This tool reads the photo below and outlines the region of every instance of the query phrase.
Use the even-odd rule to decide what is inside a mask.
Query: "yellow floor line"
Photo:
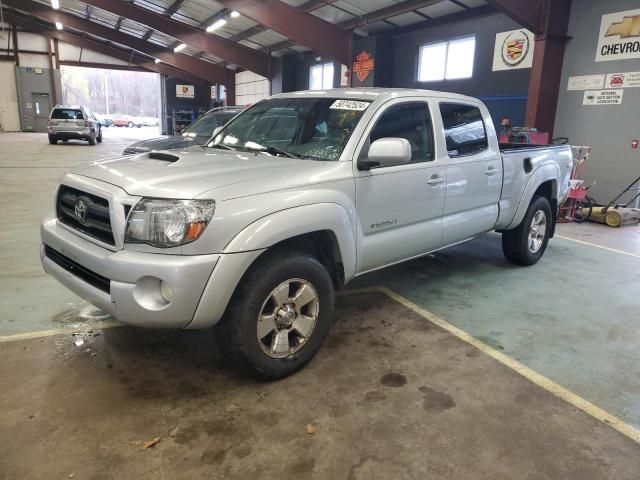
[[[640,258],[640,255],[633,253],[617,249],[612,248],[597,244],[561,235],[556,234],[554,238],[558,238],[562,239],[597,248],[615,253],[621,254],[637,258]]]
[[[387,287],[382,286],[355,290],[344,290],[343,295],[378,292],[383,293],[392,299],[465,342],[475,347],[540,387],[562,399],[596,419],[613,428],[635,442],[640,443],[640,431],[611,414],[551,380],[529,368],[505,354],[499,351],[439,317],[424,309],[402,296]]]
[[[109,328],[124,326],[123,324],[116,321],[110,320],[111,321],[93,322],[54,329],[31,332],[4,336],[0,336],[0,343],[32,339],[48,337],[67,333],[84,332],[91,330],[101,330]]]

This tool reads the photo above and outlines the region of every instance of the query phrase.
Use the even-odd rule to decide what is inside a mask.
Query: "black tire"
[[[133,128],[134,126],[133,122],[130,121],[128,124],[128,128]]]
[[[546,250],[552,229],[553,217],[550,204],[546,197],[538,196],[534,196],[520,225],[513,230],[504,231],[502,234],[502,246],[504,255],[510,262],[518,265],[527,266],[533,265],[538,262]],[[540,246],[536,251],[531,251],[529,243],[529,237],[530,229],[534,216],[539,212],[543,212],[545,216],[545,228],[544,237]]]
[[[92,134],[88,139],[88,144],[92,146],[96,144],[96,138],[95,134]]]
[[[103,138],[102,135],[102,128],[100,128],[97,136],[96,139],[98,143],[102,143]]]
[[[56,138],[50,135],[48,137],[50,145],[57,145],[58,141]]]
[[[217,342],[223,354],[239,369],[259,379],[268,381],[282,378],[292,374],[299,370],[310,361],[320,348],[329,330],[333,315],[335,295],[332,280],[325,268],[318,260],[306,253],[288,252],[268,252],[262,255],[243,277],[235,291],[223,318],[215,328]],[[257,334],[258,316],[274,288],[291,279],[302,279],[311,284],[317,293],[319,309],[315,326],[304,344],[295,352],[283,358],[275,358],[264,352]]]

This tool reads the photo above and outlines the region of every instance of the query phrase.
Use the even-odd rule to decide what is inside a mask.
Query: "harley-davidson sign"
[[[374,60],[371,54],[365,51],[363,51],[355,57],[357,61],[353,62],[352,70],[360,82],[364,82],[374,68]]]

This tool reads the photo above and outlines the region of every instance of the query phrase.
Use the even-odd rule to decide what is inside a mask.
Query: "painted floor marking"
[[[342,291],[340,295],[354,295],[360,293],[370,293],[375,292],[382,293],[463,341],[475,347],[538,386],[576,407],[592,417],[613,428],[640,445],[640,431],[611,414],[583,398],[492,347],[441,318],[417,305],[389,288],[381,286],[368,288]]]
[[[561,235],[556,234],[555,237],[565,240],[574,242],[585,245],[604,250],[633,257],[640,258],[640,255],[633,253],[593,243]]]
[[[87,332],[91,330],[101,330],[109,328],[125,326],[123,324],[113,320],[107,320],[109,321],[96,322],[92,322],[71,326],[63,327],[55,329],[45,330],[4,336],[0,336],[0,343],[24,340],[48,337],[68,333],[77,333]]]

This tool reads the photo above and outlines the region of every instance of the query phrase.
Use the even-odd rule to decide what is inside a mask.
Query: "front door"
[[[47,131],[47,124],[51,110],[50,99],[49,94],[41,93],[32,93],[33,112],[34,116],[33,131],[37,132],[46,133]]]
[[[468,239],[494,229],[499,213],[499,203],[503,180],[503,170],[500,152],[489,147],[485,125],[481,109],[476,105],[453,102],[440,102],[439,107],[442,117],[446,148],[449,159],[446,176],[446,196],[443,220],[443,245],[448,245]]]
[[[423,100],[410,101],[403,99],[391,102],[376,114],[360,155],[365,157],[371,143],[378,139],[390,137],[407,139],[411,145],[412,157],[409,164],[391,166],[356,172],[356,203],[359,214],[357,264],[357,272],[361,273],[425,253],[440,247],[442,234],[442,219],[445,197],[446,165],[436,159],[432,119],[428,103]]]

